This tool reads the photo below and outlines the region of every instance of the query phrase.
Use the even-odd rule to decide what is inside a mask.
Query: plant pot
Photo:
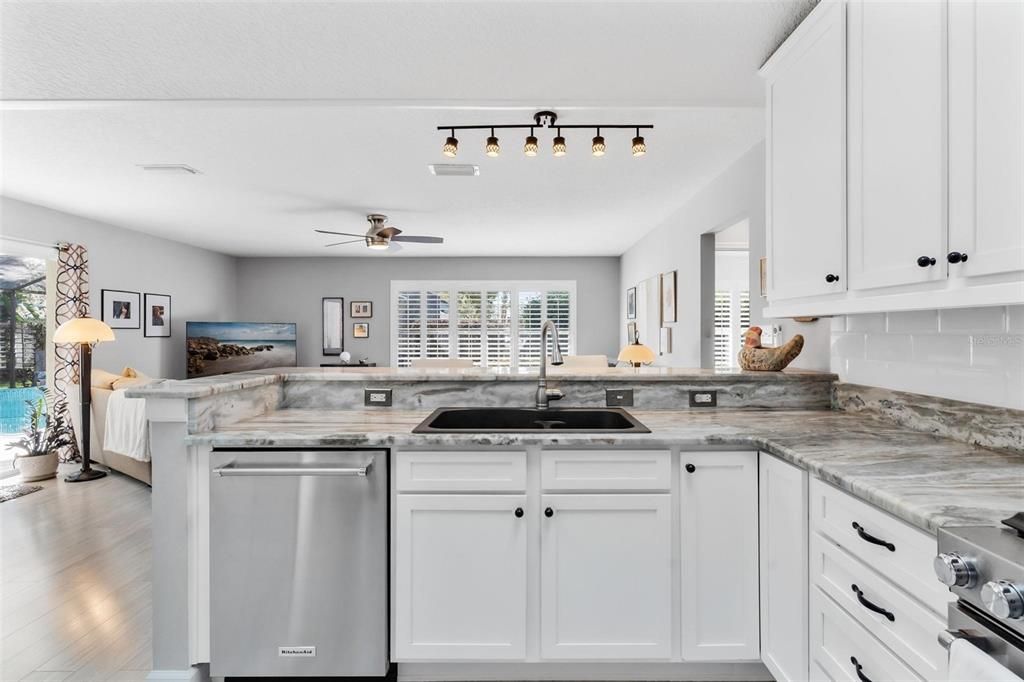
[[[56,451],[45,454],[19,457],[16,461],[16,466],[20,473],[23,480],[27,482],[32,481],[36,481],[55,478],[58,466],[58,455]]]

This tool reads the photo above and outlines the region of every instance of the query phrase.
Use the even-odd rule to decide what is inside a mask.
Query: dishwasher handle
[[[322,467],[252,466],[237,466],[231,465],[213,469],[212,472],[218,476],[327,476],[352,477],[366,477],[371,470],[372,462],[360,467]]]

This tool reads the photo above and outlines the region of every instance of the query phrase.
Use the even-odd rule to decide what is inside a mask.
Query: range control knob
[[[977,579],[977,571],[973,561],[964,557],[958,553],[953,552],[949,553],[940,553],[933,561],[934,571],[940,582],[949,587],[972,587]]]
[[[986,609],[995,616],[1002,619],[1018,619],[1024,616],[1024,587],[1006,580],[996,580],[985,583],[981,589],[981,599]]]

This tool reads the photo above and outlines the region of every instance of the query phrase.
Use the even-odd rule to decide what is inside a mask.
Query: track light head
[[[524,153],[526,156],[533,157],[537,155],[539,149],[538,140],[533,134],[533,130],[531,127],[530,134],[526,139],[524,147]]]
[[[442,148],[443,155],[450,158],[454,158],[457,154],[458,150],[458,140],[453,136],[449,136]]]
[[[600,128],[597,129],[597,134],[592,141],[592,153],[594,157],[604,156],[606,149],[605,140],[603,136],[600,135]]]
[[[561,157],[566,155],[567,149],[565,139],[561,134],[561,130],[559,129],[558,134],[553,140],[552,150],[555,157]]]
[[[647,150],[644,138],[638,134],[632,139],[632,156],[642,156],[646,154]]]
[[[498,139],[494,134],[494,128],[491,129],[491,134],[487,139],[485,149],[486,155],[490,157],[497,157],[500,153],[500,147]]]

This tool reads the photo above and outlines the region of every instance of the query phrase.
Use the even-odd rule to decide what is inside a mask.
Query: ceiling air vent
[[[428,167],[431,173],[436,176],[479,176],[479,166],[471,164],[429,164]]]
[[[139,167],[145,171],[151,171],[172,174],[186,174],[193,175],[200,174],[199,170],[185,164],[140,164]]]

